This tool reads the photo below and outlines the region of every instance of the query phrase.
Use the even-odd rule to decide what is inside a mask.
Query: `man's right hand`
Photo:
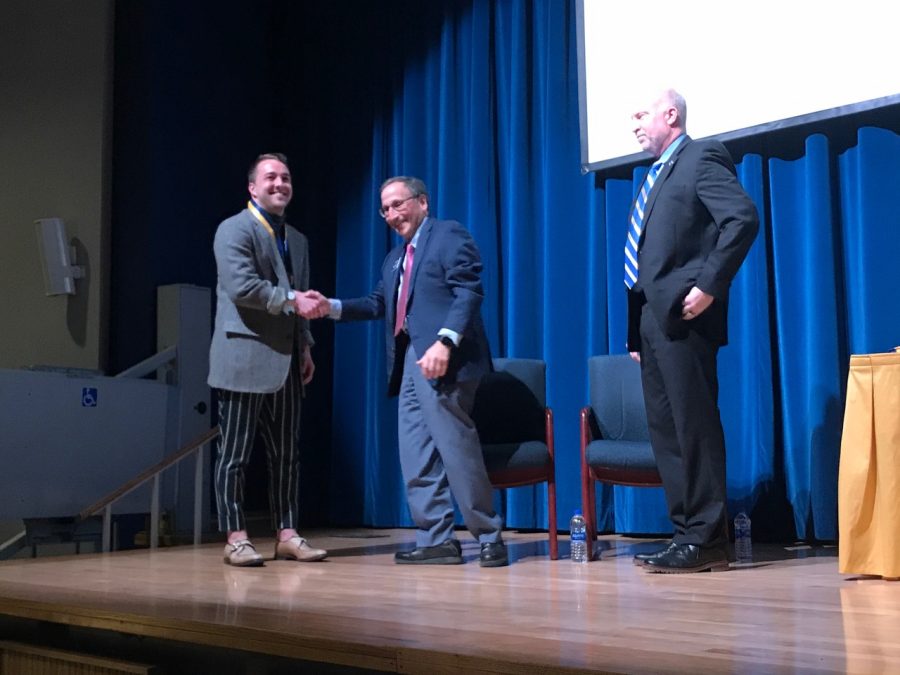
[[[628,353],[630,356],[635,362],[640,363],[640,352],[636,352],[633,351]]]
[[[330,304],[327,298],[317,291],[313,290],[302,291],[296,291],[294,300],[297,313],[308,319],[316,319],[328,315],[330,308]]]

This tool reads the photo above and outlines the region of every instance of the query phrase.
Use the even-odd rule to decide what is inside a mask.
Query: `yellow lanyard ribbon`
[[[277,237],[271,225],[268,221],[255,205],[252,201],[248,201],[247,206],[248,209],[256,219],[260,222],[270,235],[277,243]]]
[[[287,245],[285,232],[285,239],[280,239],[276,234],[269,221],[251,200],[247,204],[248,209],[256,219],[260,222],[276,243],[276,247],[283,259],[285,258]]]

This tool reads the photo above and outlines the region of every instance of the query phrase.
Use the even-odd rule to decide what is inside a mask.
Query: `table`
[[[900,353],[851,355],[841,447],[838,487],[839,545],[839,569],[841,573],[871,575],[893,578],[900,578]]]

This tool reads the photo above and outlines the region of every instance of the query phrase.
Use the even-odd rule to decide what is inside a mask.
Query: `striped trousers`
[[[242,506],[244,493],[245,472],[257,435],[261,436],[266,449],[269,480],[269,501],[274,529],[296,528],[298,520],[299,480],[299,460],[298,441],[300,417],[301,389],[299,359],[295,354],[288,377],[281,389],[272,393],[239,392],[219,390],[219,420],[220,434],[214,480],[219,528],[222,532],[245,530],[245,520]]]

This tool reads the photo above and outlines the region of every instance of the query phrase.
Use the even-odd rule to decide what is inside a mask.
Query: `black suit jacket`
[[[445,385],[464,380],[479,380],[491,367],[490,352],[480,311],[483,298],[481,275],[482,265],[477,247],[469,232],[459,222],[438,220],[430,217],[422,223],[415,253],[410,290],[407,302],[407,322],[409,337],[418,358],[434,343],[441,328],[447,328],[461,335],[462,340],[458,348],[452,350],[447,372],[440,380]],[[382,266],[381,277],[374,291],[367,296],[342,301],[341,320],[364,320],[384,317],[387,355],[388,395],[397,395],[399,391],[405,335],[395,339],[393,332],[401,264],[405,251],[405,242],[389,252]]]
[[[713,342],[723,345],[727,343],[727,308],[729,288],[758,231],[759,219],[756,207],[738,182],[733,161],[723,145],[713,140],[694,141],[687,136],[660,171],[647,201],[638,255],[639,277],[635,289],[628,293],[628,351],[640,351],[640,311],[645,299],[665,334],[672,339],[685,338],[690,328],[697,331]],[[715,298],[711,306],[696,319],[685,321],[681,317],[683,299],[694,285]]]

